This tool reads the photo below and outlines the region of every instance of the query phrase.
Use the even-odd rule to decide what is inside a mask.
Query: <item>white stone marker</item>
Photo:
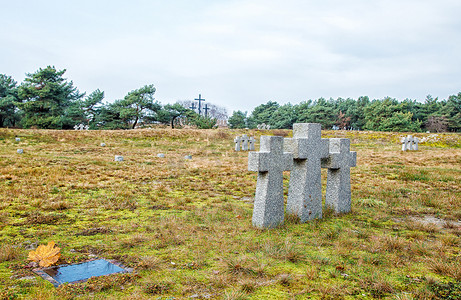
[[[402,151],[406,151],[407,150],[406,146],[407,148],[407,139],[409,138],[405,137],[403,137],[400,139],[402,146]]]
[[[17,153],[19,154],[23,154],[24,150],[23,152],[23,149],[17,149]]]
[[[123,161],[123,156],[116,155],[115,157],[115,161]]]
[[[415,138],[414,136],[412,144],[412,148],[410,149],[414,150],[418,150],[418,144],[419,140],[416,136]]]
[[[19,138],[15,138],[16,143],[17,142],[20,142],[21,139]]]
[[[162,153],[160,153],[156,155],[158,156],[156,157],[163,158],[165,157],[165,154]]]
[[[287,204],[287,213],[298,216],[301,222],[305,222],[309,220],[322,218],[322,196],[321,173],[321,159],[329,157],[329,139],[321,139],[321,125],[316,123],[298,123],[293,125],[293,138],[286,138],[284,142],[284,151],[293,153],[294,163],[293,169],[290,176],[289,190]]]
[[[241,139],[242,143],[242,150],[244,151],[248,151],[248,147],[249,139],[247,135],[245,134],[241,136],[243,137]]]
[[[238,136],[234,139],[235,147],[235,151],[240,151],[241,139],[241,138],[242,137]]]
[[[250,151],[254,151],[255,149],[255,143],[256,141],[254,137],[250,137],[249,140],[249,149]]]
[[[184,159],[189,160],[193,159],[192,158],[192,156],[190,155],[186,155],[184,158]]]
[[[75,129],[73,130],[79,130],[79,125],[75,125],[73,128]]]
[[[107,145],[105,143],[101,143],[100,145],[101,147],[105,147]]]
[[[346,213],[351,211],[351,196],[350,173],[350,167],[356,167],[356,152],[350,152],[350,140],[342,138],[331,138],[329,145],[329,158],[322,160],[322,167],[328,168],[326,194],[326,207],[332,207],[336,213]]]
[[[408,135],[407,138],[407,142],[405,148],[406,146],[406,150],[412,150],[413,138],[413,136],[412,135]]]
[[[248,170],[258,172],[257,182],[252,221],[254,226],[261,228],[273,228],[283,223],[284,219],[283,179],[283,171],[291,170],[293,165],[293,160],[292,153],[283,153],[283,137],[279,136],[262,136],[260,142],[260,152],[250,152],[248,162]]]

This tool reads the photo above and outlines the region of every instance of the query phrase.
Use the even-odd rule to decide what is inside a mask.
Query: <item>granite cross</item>
[[[235,147],[235,151],[240,151],[241,139],[241,138],[242,137],[238,136],[234,139]]]
[[[418,150],[418,145],[419,139],[416,137],[414,137],[412,142],[411,149],[412,150]]]
[[[260,142],[260,152],[250,152],[248,162],[248,170],[258,172],[256,191],[254,205],[253,215],[252,219],[253,225],[259,228],[270,228],[275,227],[283,223],[284,217],[283,180],[283,171],[291,170],[293,163],[292,153],[283,153],[283,137],[279,136],[262,136]]]
[[[250,137],[249,140],[250,147],[249,148],[250,151],[254,151],[255,149],[255,141],[256,141],[254,137]]]
[[[408,140],[407,142],[408,137],[402,137],[401,140],[402,147],[402,151],[406,151],[407,149],[407,144]]]
[[[286,138],[284,142],[284,151],[292,153],[294,160],[294,165],[290,177],[289,190],[287,204],[287,213],[298,216],[302,223],[312,219],[322,218],[322,197],[321,174],[321,159],[327,158],[329,154],[329,143],[328,139],[321,139],[321,125],[314,123],[298,123],[293,125],[293,138]]]
[[[249,139],[247,135],[245,134],[243,135],[242,136],[242,150],[244,151],[248,151],[248,145]]]
[[[326,206],[333,208],[336,213],[346,213],[351,211],[351,196],[350,173],[350,167],[356,167],[356,152],[350,152],[350,140],[343,138],[331,138],[329,144],[329,151],[330,153],[327,159],[322,160],[322,167],[328,168],[326,194]]]

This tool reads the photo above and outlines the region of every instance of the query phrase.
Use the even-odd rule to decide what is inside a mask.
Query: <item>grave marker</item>
[[[19,138],[15,138],[16,143],[17,142],[20,142],[21,139]]]
[[[156,155],[158,156],[156,157],[163,158],[165,157],[165,154],[162,153],[160,153]]]
[[[234,146],[235,151],[240,151],[241,142],[241,138],[242,137],[238,136],[234,139],[235,147]]]
[[[293,138],[286,138],[284,144],[285,151],[293,153],[294,165],[290,175],[289,190],[287,204],[287,213],[298,216],[301,222],[317,218],[322,218],[322,197],[321,174],[321,159],[329,157],[329,139],[321,139],[321,125],[314,123],[298,123],[293,125]]]
[[[245,134],[241,136],[243,137],[241,139],[242,143],[242,150],[244,151],[248,151],[248,147],[249,139],[247,135]]]
[[[342,138],[331,138],[329,144],[329,151],[330,153],[327,159],[322,160],[322,167],[328,168],[326,194],[326,207],[332,207],[336,213],[346,213],[351,211],[351,196],[350,173],[350,167],[356,167],[356,152],[350,152],[350,140]]]
[[[17,153],[19,154],[23,154],[24,150],[23,152],[23,149],[17,149]]]
[[[414,136],[412,144],[412,148],[410,149],[414,150],[418,150],[418,144],[419,140],[416,136],[415,138]]]
[[[254,137],[250,137],[249,140],[249,146],[250,144],[249,149],[250,151],[254,151],[255,149],[255,141],[256,141]]]
[[[277,136],[262,136],[260,142],[260,152],[250,152],[248,162],[248,170],[258,172],[257,182],[252,222],[254,226],[261,228],[270,228],[275,227],[283,223],[284,217],[283,180],[283,171],[291,170],[293,163],[292,153],[283,153],[283,137]]]
[[[123,161],[123,156],[116,155],[115,157],[115,161]]]

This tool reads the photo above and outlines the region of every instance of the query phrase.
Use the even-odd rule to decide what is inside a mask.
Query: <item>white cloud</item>
[[[321,1],[285,0],[181,1],[82,1],[67,3],[45,0],[38,3],[24,0],[19,3],[7,3],[0,14],[0,26],[10,29],[0,32],[0,39],[8,46],[0,48],[0,73],[11,75],[20,81],[26,72],[33,72],[40,67],[51,65],[69,70],[66,75],[82,90],[89,92],[97,88],[104,90],[108,100],[120,99],[130,90],[152,83],[157,87],[157,99],[166,102],[196,97],[200,92],[208,101],[233,109],[250,110],[261,103],[273,100],[283,103],[323,97],[356,97],[367,94],[372,98],[388,96],[423,100],[428,92],[443,99],[457,91],[461,75],[461,38],[459,34],[461,2],[453,0],[383,0]]]

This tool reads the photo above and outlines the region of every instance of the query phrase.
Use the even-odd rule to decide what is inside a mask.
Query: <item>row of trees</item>
[[[180,103],[161,105],[154,97],[156,90],[153,85],[147,85],[128,93],[123,99],[117,100],[112,103],[103,103],[104,97],[104,92],[98,89],[87,96],[76,89],[71,82],[62,77],[67,70],[58,70],[54,67],[49,66],[34,73],[27,74],[23,83],[19,85],[9,76],[0,73],[0,127],[12,127],[54,129],[70,129],[77,124],[87,124],[92,129],[131,129],[141,124],[167,124],[173,126],[189,124],[202,128],[212,128],[216,126],[216,119],[212,111],[219,111],[221,115],[226,113],[224,109],[209,104],[210,112],[207,117],[198,114]]]
[[[270,101],[255,108],[250,115],[241,111],[235,111],[228,121],[230,128],[254,128],[259,124],[265,123],[271,125],[271,128],[290,129],[294,123],[303,123],[310,122],[321,123],[324,129],[330,129],[335,128],[353,130],[396,131],[404,132],[408,131],[417,132],[423,131],[440,132],[444,131],[461,132],[461,92],[456,95],[449,96],[447,100],[440,101],[429,95],[423,103],[407,99],[400,102],[389,97],[370,101],[369,97],[361,97],[356,100],[352,99],[335,99],[326,100],[322,98],[315,101],[310,100],[294,105],[290,104],[280,105],[276,102]]]

